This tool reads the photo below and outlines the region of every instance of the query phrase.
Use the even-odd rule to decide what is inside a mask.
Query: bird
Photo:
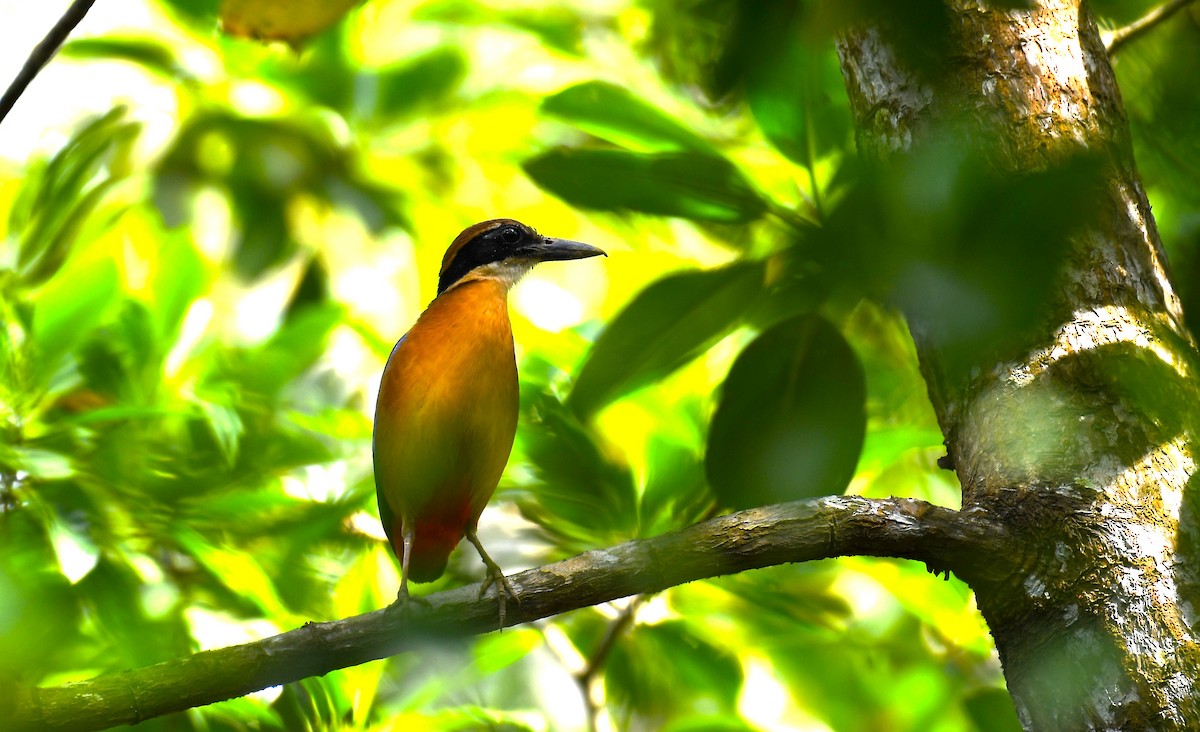
[[[481,513],[495,491],[511,452],[518,420],[518,377],[507,299],[510,288],[538,262],[607,256],[602,249],[579,242],[542,236],[532,228],[513,219],[501,218],[480,222],[464,229],[447,249],[441,265],[436,296],[392,350],[383,371],[376,403],[372,446],[378,508],[385,533],[402,569],[396,605],[405,605],[409,599],[408,582],[432,582],[443,574],[450,555],[464,537],[474,546],[487,570],[479,597],[495,584],[499,604],[500,626],[504,628],[506,596],[520,602],[511,584],[478,540],[477,527]]]

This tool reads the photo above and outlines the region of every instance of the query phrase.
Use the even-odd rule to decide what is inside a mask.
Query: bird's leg
[[[410,600],[428,604],[424,598],[410,596],[408,588],[409,565],[415,534],[414,522],[408,517],[402,517],[401,544],[401,581],[396,600],[391,607],[402,609],[407,607]]]
[[[396,601],[406,603],[409,599],[408,585],[409,567],[415,533],[412,520],[407,516],[402,516],[402,538],[401,581]]]
[[[483,547],[476,533],[476,526],[467,526],[465,536],[475,547],[487,569],[487,575],[480,588],[479,597],[483,597],[489,587],[495,585],[497,589],[500,621],[500,628],[503,629],[505,623],[506,609],[506,600],[509,596],[519,605],[520,599],[513,587],[498,565],[492,560]]]

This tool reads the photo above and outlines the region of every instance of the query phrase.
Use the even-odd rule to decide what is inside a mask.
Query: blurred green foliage
[[[508,570],[686,526],[728,506],[768,500],[738,487],[754,439],[787,439],[789,405],[815,404],[814,429],[844,424],[837,480],[798,483],[779,498],[829,492],[911,496],[956,506],[957,485],[935,465],[942,443],[898,306],[932,321],[961,368],[1035,319],[1065,239],[1089,214],[1088,162],[1003,180],[983,175],[970,146],[946,143],[881,176],[856,166],[852,126],[830,33],[863,14],[887,14],[903,47],[936,69],[944,10],[932,1],[899,18],[886,3],[849,3],[833,15],[806,1],[657,0],[502,7],[475,0],[370,1],[299,51],[214,35],[216,2],[148,2],[152,25],[69,42],[59,62],[81,74],[130,65],[172,100],[169,114],[141,107],[136,96],[83,122],[53,152],[0,166],[5,253],[0,262],[0,683],[57,684],[384,606],[393,597],[398,575],[377,523],[369,455],[374,382],[393,342],[432,296],[442,250],[462,227],[484,218],[511,214],[550,233],[600,244],[613,256],[597,267],[542,267],[512,295],[521,360],[522,421],[511,465],[482,527],[485,542]],[[336,673],[138,726],[150,730],[586,729],[589,699],[599,725],[619,729],[1016,730],[990,639],[967,587],[901,561],[848,560],[774,568],[688,585],[646,599],[606,652],[623,603]],[[1190,80],[1200,71],[1196,23],[1184,13],[1118,59],[1137,152],[1189,313],[1200,299],[1199,116]],[[1127,23],[1150,3],[1095,2],[1104,23]],[[459,552],[437,590],[481,576],[469,552]],[[777,404],[768,392],[798,377],[805,386]],[[590,660],[602,664],[588,690],[576,683]],[[747,414],[769,406],[782,416],[756,423]],[[735,360],[743,376],[721,388]]]

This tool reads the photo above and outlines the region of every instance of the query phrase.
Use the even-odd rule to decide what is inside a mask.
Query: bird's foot
[[[483,598],[490,587],[495,586],[497,590],[497,596],[499,608],[500,629],[505,628],[506,610],[506,602],[509,597],[519,606],[521,601],[519,596],[508,579],[503,573],[499,566],[489,559],[484,562],[487,566],[486,576],[480,587],[479,598]]]
[[[480,557],[487,569],[486,577],[480,587],[479,598],[483,598],[489,587],[496,585],[499,610],[499,626],[501,630],[505,627],[506,613],[506,600],[511,597],[519,606],[521,601],[519,596],[497,563],[487,554],[478,538],[474,529],[470,528],[466,532],[466,537],[475,547]]]
[[[409,593],[406,585],[402,584],[394,602],[387,606],[386,611],[393,613],[399,613],[405,617],[412,603],[416,603],[429,607],[430,603],[426,598],[412,595]]]

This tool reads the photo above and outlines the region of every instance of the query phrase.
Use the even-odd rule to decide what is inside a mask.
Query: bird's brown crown
[[[438,294],[443,292],[475,268],[517,255],[519,245],[541,239],[535,230],[513,219],[500,218],[480,222],[464,229],[454,240],[444,255],[439,275]]]

